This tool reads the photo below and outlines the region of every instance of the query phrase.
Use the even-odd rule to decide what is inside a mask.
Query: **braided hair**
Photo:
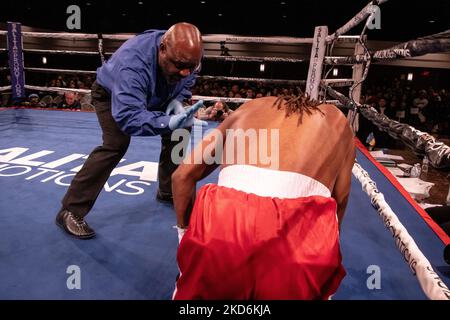
[[[311,116],[312,111],[319,111],[322,115],[326,115],[318,107],[321,103],[315,100],[311,100],[307,95],[300,92],[300,94],[296,96],[290,96],[282,95],[277,98],[273,105],[279,110],[284,106],[286,111],[286,118],[292,114],[297,113],[299,114],[299,124],[303,123],[302,122],[304,112]]]

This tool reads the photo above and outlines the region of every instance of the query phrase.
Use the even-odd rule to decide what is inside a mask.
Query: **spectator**
[[[58,108],[67,109],[81,109],[81,106],[79,101],[78,100],[76,93],[72,92],[67,92],[64,94],[64,98],[62,102],[58,107],[57,105]]]
[[[34,93],[33,93],[28,96],[28,102],[27,100],[24,104],[25,106],[34,107],[40,107],[39,102],[40,99],[38,94]]]

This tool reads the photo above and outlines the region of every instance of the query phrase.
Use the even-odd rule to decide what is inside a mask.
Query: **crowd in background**
[[[27,96],[20,101],[12,101],[10,93],[2,92],[1,107],[16,106],[20,106],[38,108],[53,108],[60,109],[81,110],[92,111],[93,107],[91,104],[91,97],[89,93],[81,93],[72,91],[69,89],[90,89],[91,86],[95,78],[89,75],[85,76],[75,76],[59,75],[48,79],[50,80],[39,85],[47,87],[61,88],[60,90],[50,91],[31,91],[27,90]],[[9,75],[4,81],[5,83],[9,82]]]
[[[376,84],[367,84],[364,88],[361,102],[370,105],[390,118],[403,123],[407,123],[419,130],[434,133],[449,134],[450,106],[450,95],[448,89],[444,88],[435,88],[431,87],[425,88],[419,88],[413,87],[410,83],[394,79],[392,83]]]
[[[378,83],[374,81],[366,81],[362,86],[361,103],[367,104],[373,107],[390,118],[403,123],[407,123],[419,130],[446,136],[450,136],[450,95],[447,88],[418,88],[410,81],[395,79],[391,82]],[[76,89],[89,89],[95,79],[93,76],[69,76],[59,75],[49,79],[43,86],[62,88],[61,90],[53,92],[29,92],[27,98],[18,104],[22,106],[48,108],[56,108],[78,110],[92,110],[90,94],[78,93],[65,90],[63,88]],[[199,79],[192,89],[193,95],[251,99],[268,96],[296,96],[305,89],[298,86],[284,85],[276,85],[260,82],[235,82],[204,80]],[[205,107],[201,109],[197,115],[201,119],[222,121],[242,103],[218,103],[212,102],[205,102]],[[10,95],[2,93],[2,106],[11,106]],[[336,89],[347,95],[348,88]]]

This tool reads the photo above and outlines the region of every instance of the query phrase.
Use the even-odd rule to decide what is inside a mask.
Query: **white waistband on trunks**
[[[308,176],[299,173],[262,168],[250,165],[234,165],[223,168],[220,172],[218,182],[219,186],[231,188],[247,193],[251,193],[260,196],[284,198],[297,198],[317,195],[327,197],[331,196],[330,190],[324,185],[318,181]]]

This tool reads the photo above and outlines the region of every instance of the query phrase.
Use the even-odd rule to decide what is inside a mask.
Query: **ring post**
[[[306,93],[313,101],[318,99],[319,88],[322,76],[323,62],[325,54],[326,44],[326,38],[328,35],[328,30],[327,26],[316,26],[315,29],[312,47],[306,87]]]
[[[16,22],[7,22],[7,40],[8,46],[9,66],[11,78],[12,100],[14,102],[20,102],[25,96],[25,83],[23,51],[23,44],[22,37],[21,24]]]

